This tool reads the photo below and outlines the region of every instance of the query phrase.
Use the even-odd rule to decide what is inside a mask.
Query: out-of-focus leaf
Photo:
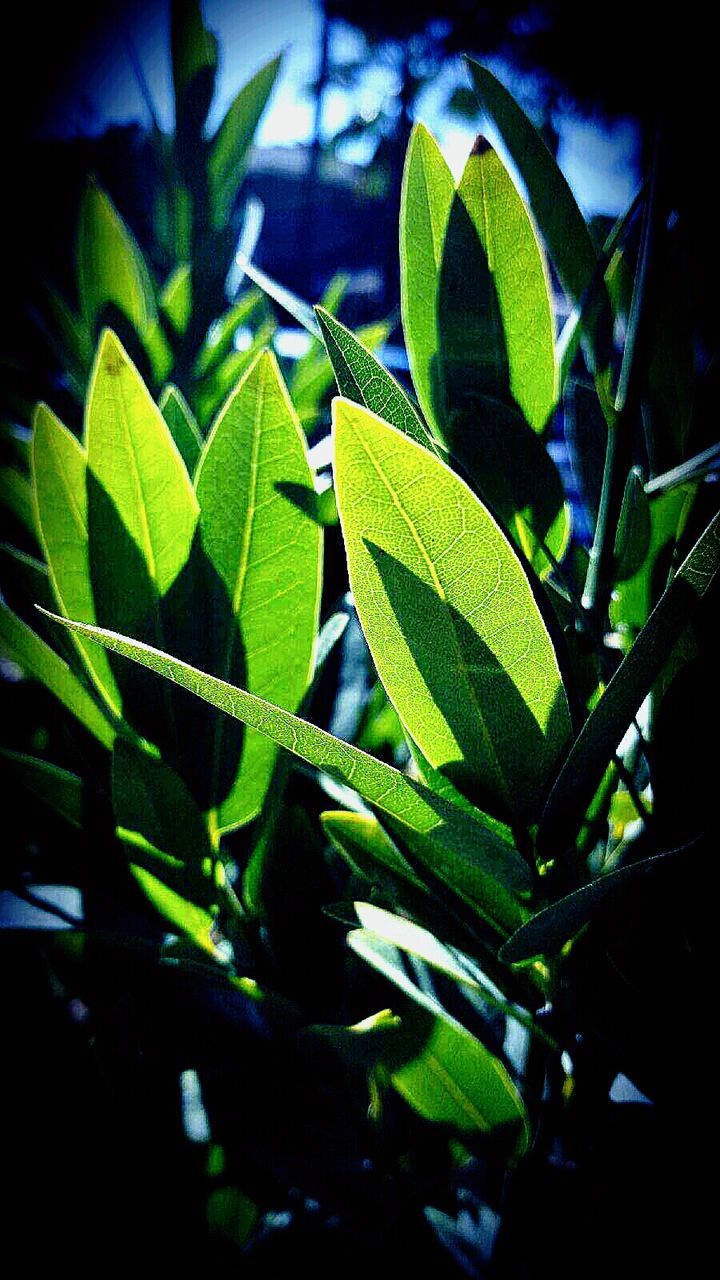
[[[159,296],[158,302],[161,309],[179,335],[184,334],[190,319],[192,308],[192,269],[189,264],[183,263],[176,267],[166,281]]]
[[[201,116],[201,124],[209,105],[218,57],[217,41],[214,35],[205,28],[199,0],[173,0],[171,11],[171,48],[173,79],[176,109],[176,124],[180,123],[184,107],[186,107],[194,88],[197,94],[198,80],[207,82],[202,89],[204,112]]]
[[[0,600],[0,649],[21,668],[27,677],[38,680],[106,747],[110,748],[115,738],[115,730],[92,696],[80,682],[66,662]]]
[[[219,364],[212,363],[208,370],[197,383],[193,392],[193,406],[197,419],[203,430],[207,429],[214,416],[218,412],[228,395],[262,350],[271,343],[276,327],[276,322],[271,319],[262,323],[254,334],[250,346],[245,349],[230,351]]]
[[[31,486],[28,477],[15,466],[0,467],[0,506],[12,514],[17,523],[30,537],[33,544],[39,543],[39,533]]]
[[[260,289],[253,288],[246,291],[211,327],[195,363],[193,376],[200,378],[207,374],[219,364],[233,349],[234,340],[238,329],[255,321],[256,317],[267,305]]]
[[[532,821],[571,733],[568,706],[554,649],[521,564],[487,509],[443,462],[360,406],[338,398],[334,403],[336,490],[348,557],[351,587],[377,671],[401,720],[433,767],[446,770],[461,789],[480,792],[484,806],[504,820]]]
[[[242,650],[246,681],[250,692],[295,711],[306,690],[311,673],[318,618],[322,540],[320,526],[284,495],[283,486],[296,486],[315,494],[305,441],[274,357],[267,351],[260,354],[222,410],[203,451],[195,479],[203,547],[225,587],[235,625],[220,640],[221,650],[213,655],[213,668],[226,680],[232,673],[236,649]],[[222,831],[250,821],[259,811],[272,774],[277,749],[265,736],[246,734],[238,774],[219,808],[218,825]],[[213,759],[207,763],[219,778],[224,753],[225,721],[217,716]]]
[[[107,195],[98,185],[89,182],[81,200],[76,257],[78,291],[83,319],[93,329],[100,318],[104,307],[110,304],[118,308],[141,335],[149,323],[157,318],[153,289],[142,255],[132,235]]]
[[[192,478],[202,450],[203,440],[193,414],[180,390],[172,384],[168,384],[162,391],[159,401],[159,408],[168,426],[189,474]]]
[[[213,226],[218,229],[225,226],[230,216],[236,195],[246,171],[248,154],[261,118],[273,89],[280,69],[281,56],[277,56],[260,69],[236,96],[212,141],[208,164]]]
[[[685,627],[690,623],[714,583],[720,563],[720,516],[715,516],[673,578],[576,739],[558,776],[543,813],[538,833],[538,851],[552,857],[560,854],[578,828],[609,761],[635,713],[653,685]]]
[[[35,414],[31,461],[38,521],[54,594],[61,610],[68,616],[90,623],[97,621],[91,582],[88,537],[88,503],[86,483],[87,455],[82,446],[45,404],[40,404]],[[75,635],[76,645],[88,673],[113,713],[119,716],[121,705],[120,694],[106,654],[99,654],[97,647]]]
[[[71,825],[79,829],[83,828],[83,781],[80,777],[45,760],[2,748],[0,754],[6,778],[18,784],[57,813]]]

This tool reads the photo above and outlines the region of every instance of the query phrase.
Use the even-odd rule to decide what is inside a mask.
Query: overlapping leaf
[[[554,650],[521,563],[488,511],[446,465],[365,409],[338,398],[334,403],[336,489],[348,556],[351,583],[360,619],[381,679],[404,724],[432,766],[445,771],[482,797],[484,807],[506,820],[532,820],[570,733],[568,706]]]

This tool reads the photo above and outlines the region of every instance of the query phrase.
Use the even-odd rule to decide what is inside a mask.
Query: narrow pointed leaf
[[[691,621],[715,582],[720,561],[720,515],[716,515],[693,548],[665,591],[574,743],[554,785],[543,814],[538,834],[538,850],[549,856],[559,856],[579,826],[611,757],[641,703],[650,691],[683,631]]]
[[[224,586],[234,622],[222,639],[222,650],[213,656],[213,667],[221,678],[228,679],[240,649],[248,691],[293,711],[299,706],[311,676],[319,606],[322,539],[320,526],[284,495],[284,486],[315,492],[305,441],[274,357],[267,350],[258,357],[222,410],[203,451],[196,477],[203,548]],[[238,775],[219,808],[220,830],[244,823],[259,812],[272,775],[276,752],[272,743],[260,735],[246,734]],[[226,723],[218,716],[211,766],[217,774],[222,766]]]
[[[505,819],[530,820],[537,810],[570,732],[568,705],[553,647],[519,559],[485,507],[445,464],[369,412],[344,400],[334,401],[336,489],[347,550],[351,584],[358,611],[378,673],[404,725],[432,766],[480,792],[487,808]]]
[[[444,439],[441,398],[441,383],[437,362],[440,346],[440,319],[437,313],[437,284],[441,268],[448,223],[455,193],[455,187],[451,172],[434,140],[424,126],[416,125],[411,136],[404,170],[400,221],[401,300],[404,333],[415,390],[425,418],[440,439]]]
[[[341,323],[321,307],[316,307],[316,314],[335,377],[340,395],[365,407],[439,456],[440,450],[413,404],[400,385],[369,350]]]
[[[96,325],[104,308],[109,305],[117,307],[141,335],[147,325],[157,317],[151,282],[141,253],[133,237],[105,192],[92,181],[86,188],[81,202],[76,259],[78,292],[83,318],[91,328]]]
[[[80,682],[66,662],[0,600],[0,649],[21,668],[27,677],[38,680],[106,747],[111,747],[115,738],[115,730],[92,696]]]
[[[278,56],[263,66],[239,92],[231,105],[212,142],[209,159],[209,171],[213,225],[221,229],[228,220],[239,188],[246,171],[248,154],[261,118],[274,87],[281,66],[281,57]]]
[[[562,283],[572,301],[577,304],[592,280],[596,262],[596,254],[587,226],[567,181],[538,131],[502,84],[486,68],[469,58],[468,64],[476,95],[482,109],[494,125],[527,190],[529,205]]]
[[[60,608],[66,615],[88,623],[95,623],[96,617],[91,581],[88,541],[88,503],[86,483],[87,456],[82,446],[45,404],[41,404],[36,411],[32,445],[31,463],[39,527],[54,593]],[[74,639],[88,673],[115,714],[120,714],[120,694],[106,655],[77,635]]]
[[[539,955],[551,956],[555,954],[608,904],[624,896],[628,890],[634,890],[646,880],[671,869],[681,857],[686,857],[692,846],[666,852],[608,873],[546,908],[521,927],[500,949],[500,958],[509,963],[523,962]]]
[[[180,390],[171,383],[164,388],[159,401],[159,408],[170,429],[174,441],[184,462],[189,475],[193,476],[203,445],[203,440],[193,414]]]
[[[115,335],[109,330],[103,331],[89,388],[86,415],[86,441],[89,470],[105,491],[144,562],[150,580],[160,596],[167,591],[186,562],[198,516],[198,506],[187,472],[169,429],[138,372]],[[113,560],[112,547],[104,548],[110,565]]]
[[[356,789],[365,799],[406,826],[408,830],[428,835],[435,852],[436,873],[445,875],[446,863],[461,862],[518,889],[530,888],[529,870],[517,851],[468,814],[391,767],[309,723],[245,691],[232,686],[146,644],[96,627],[91,627],[56,616],[54,621],[91,636],[110,650],[130,658],[263,733],[294,754]]]

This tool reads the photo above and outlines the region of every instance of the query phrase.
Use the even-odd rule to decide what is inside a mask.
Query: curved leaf
[[[157,318],[153,290],[144,260],[136,242],[106,193],[93,182],[89,182],[81,200],[76,261],[78,293],[83,318],[92,329],[97,323],[105,306],[112,305],[118,308],[141,335],[149,323]]]
[[[452,884],[456,862],[519,890],[530,888],[528,867],[516,851],[488,827],[392,767],[290,713],[251,694],[203,672],[148,645],[108,631],[51,615],[62,625],[90,636],[112,651],[130,658],[275,740],[281,746],[356,789],[366,800],[398,821],[409,831],[427,835],[435,856],[434,871]]]
[[[261,118],[273,89],[280,69],[281,56],[277,56],[260,69],[235,97],[212,141],[208,164],[213,224],[216,229],[224,227],[231,213],[236,196],[246,170],[248,154]]]
[[[336,489],[348,556],[351,584],[359,615],[379,675],[403,723],[432,766],[446,771],[483,796],[483,805],[505,820],[532,820],[571,732],[568,705],[554,649],[518,558],[486,508],[445,464],[366,410],[341,399],[334,401]]]
[[[101,709],[64,660],[0,600],[0,647],[10,659],[18,664],[27,677],[38,680],[106,747],[111,748],[117,733]]]

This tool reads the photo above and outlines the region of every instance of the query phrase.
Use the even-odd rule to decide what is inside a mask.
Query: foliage
[[[544,1157],[621,1071],[653,1099],[673,1099],[690,1077],[682,1039],[665,1038],[664,994],[701,992],[702,922],[698,906],[714,821],[711,788],[682,781],[705,767],[687,702],[711,723],[718,683],[709,658],[720,536],[694,391],[707,370],[677,354],[688,398],[665,366],[678,350],[669,312],[649,310],[648,297],[683,292],[664,242],[674,234],[657,172],[604,255],[595,248],[565,180],[528,120],[484,67],[470,66],[476,90],[506,149],[503,156],[479,138],[457,188],[432,137],[418,124],[408,147],[400,212],[402,315],[413,395],[323,306],[313,348],[286,385],[264,320],[240,359],[231,342],[238,323],[270,313],[256,288],[212,318],[213,272],[227,273],[230,211],[277,64],[264,69],[242,91],[212,140],[203,135],[218,54],[194,4],[174,7],[173,50],[177,124],[174,140],[159,139],[171,175],[158,194],[158,234],[173,270],[160,293],[121,216],[93,184],[83,200],[77,254],[79,314],[63,305],[68,372],[84,395],[84,430],[78,439],[44,403],[35,410],[29,474],[14,466],[5,489],[30,547],[7,548],[0,627],[4,655],[62,704],[76,732],[75,767],[15,740],[6,753],[7,777],[54,814],[75,854],[53,873],[86,891],[88,937],[97,887],[135,916],[149,971],[169,963],[237,1010],[256,1054],[264,1037],[285,1050],[288,1077],[314,1076],[305,1106],[365,1151],[367,1098],[375,1142],[392,1149],[393,1116],[401,1115],[418,1150],[427,1124],[458,1168],[481,1155],[505,1177],[508,1231],[513,1219],[514,1171]],[[270,1193],[251,1160],[237,1159],[225,1189],[206,1190],[209,1227],[244,1248],[281,1185],[293,1185],[292,1142],[269,1125],[255,1134]],[[389,760],[329,731],[344,668],[335,649],[348,623],[347,583],[367,647],[363,661],[376,686],[361,740],[385,745]],[[567,481],[547,447],[563,403],[573,403],[575,449],[605,456],[599,495],[585,507],[594,532],[589,552],[572,533]],[[333,486],[340,527],[313,466],[303,425],[321,423],[329,367],[341,392],[332,403]],[[302,1173],[326,1205],[355,1194],[328,1169]],[[555,332],[555,276],[574,310],[560,339]],[[83,971],[71,949],[58,944],[58,966]],[[107,945],[123,950],[130,940],[117,925]],[[233,1137],[214,1114],[221,1140],[232,1152]],[[417,1156],[397,1154],[397,1179]],[[576,475],[592,474],[586,458],[573,457]],[[251,1092],[241,1122],[253,1125]]]

